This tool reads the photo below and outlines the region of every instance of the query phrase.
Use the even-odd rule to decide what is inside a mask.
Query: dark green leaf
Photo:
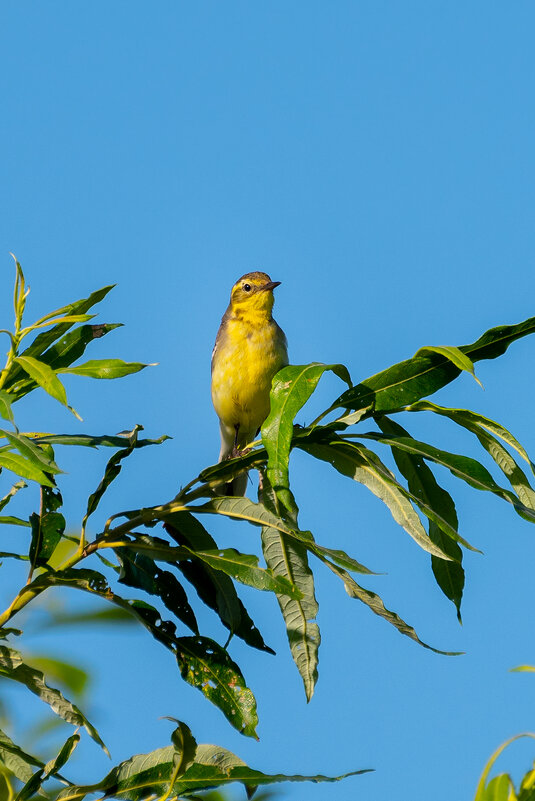
[[[194,762],[197,749],[197,743],[189,727],[183,722],[169,717],[177,723],[177,728],[171,733],[171,740],[175,748],[176,752],[174,760],[176,764],[173,771],[173,776],[174,780],[183,775],[186,771]]]
[[[94,436],[90,435],[52,434],[44,434],[35,437],[34,441],[39,444],[54,444],[89,447],[96,448],[101,446],[118,448],[122,448],[125,443],[125,436]],[[160,444],[169,439],[169,436],[164,435],[156,439],[137,439],[135,445],[136,449],[155,444]]]
[[[119,581],[124,584],[141,589],[152,595],[158,596],[172,613],[196,634],[198,634],[198,627],[194,612],[189,603],[184,589],[173,574],[158,567],[151,558],[141,553],[130,553],[128,548],[120,548],[116,552],[122,566]]]
[[[212,640],[202,637],[184,637],[176,639],[177,658],[182,678],[191,685],[197,688],[224,713],[230,723],[242,734],[256,738],[256,726],[258,722],[255,698],[246,684],[239,668],[231,659],[227,651]]]
[[[44,567],[52,556],[64,533],[66,524],[64,516],[55,510],[61,506],[62,500],[60,493],[56,490],[41,486],[41,514],[31,513],[30,522],[32,529],[32,538],[29,554],[33,572],[36,567]]]
[[[232,580],[225,574],[211,569],[208,565],[195,557],[188,561],[180,562],[177,566],[186,578],[195,588],[201,600],[218,614],[224,626],[251,646],[270,653],[274,653],[265,643],[261,635],[238,596]],[[216,548],[217,544],[198,520],[186,511],[166,517],[167,521],[164,527],[179,545],[186,545],[194,551]]]
[[[407,479],[410,492],[417,498],[432,509],[456,531],[458,526],[458,521],[454,501],[446,490],[439,486],[431,470],[421,457],[393,448],[392,452],[397,466],[403,476]],[[437,583],[444,593],[455,605],[459,622],[462,622],[460,609],[465,578],[462,566],[462,552],[457,542],[449,537],[434,519],[429,521],[429,538],[455,561],[447,561],[431,555],[432,567]],[[395,422],[386,417],[379,417],[376,421],[383,433],[409,437],[408,432]]]
[[[456,378],[462,372],[448,358],[437,353],[431,353],[427,356],[418,355],[390,367],[346,391],[338,398],[333,407],[350,408],[356,410],[369,407],[376,412],[387,412],[399,409],[435,392]],[[474,343],[459,348],[472,362],[495,358],[503,354],[512,342],[535,331],[535,316],[519,324],[511,326],[501,326],[488,330]]]
[[[107,749],[96,730],[79,709],[65,698],[59,690],[48,687],[42,672],[31,667],[23,662],[21,655],[16,651],[6,646],[0,645],[0,675],[25,685],[29,690],[50,706],[56,714],[74,726],[84,727],[93,740],[99,744],[107,754]]]
[[[58,372],[84,376],[99,379],[111,379],[120,378],[137,372],[151,365],[134,362],[125,362],[119,359],[106,359],[102,360],[92,360],[80,365],[73,367],[61,367]]]

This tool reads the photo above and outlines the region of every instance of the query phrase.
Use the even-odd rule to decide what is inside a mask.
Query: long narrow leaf
[[[450,359],[436,352],[428,355],[420,355],[396,364],[369,378],[345,392],[338,398],[333,407],[360,409],[368,407],[375,412],[387,412],[399,409],[435,392],[456,378],[461,371]],[[459,348],[472,362],[495,358],[503,354],[511,343],[520,338],[535,332],[535,317],[532,317],[517,325],[496,327],[485,332],[476,342]]]

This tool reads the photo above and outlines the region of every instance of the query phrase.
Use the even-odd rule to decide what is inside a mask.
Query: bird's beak
[[[282,282],[276,282],[270,281],[261,287],[262,291],[271,291],[275,288],[279,286]]]

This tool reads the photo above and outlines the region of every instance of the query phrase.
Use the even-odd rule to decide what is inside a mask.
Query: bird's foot
[[[230,458],[238,458],[242,456],[246,455],[252,451],[252,448],[250,448],[240,449],[236,446],[235,445],[230,455]]]

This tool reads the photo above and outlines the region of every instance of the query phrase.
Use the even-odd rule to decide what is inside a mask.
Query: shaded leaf
[[[105,359],[101,360],[92,360],[80,365],[73,367],[63,367],[58,369],[58,372],[84,376],[99,379],[113,379],[123,377],[137,372],[151,365],[134,362],[128,362],[118,359]]]
[[[35,440],[38,444],[55,444],[96,448],[102,446],[118,448],[122,448],[125,443],[125,436],[105,436],[82,435],[60,434],[43,434],[36,437]],[[155,444],[160,444],[171,438],[165,434],[160,437],[155,439],[137,439],[135,445],[136,449]],[[143,430],[140,426],[138,430]]]
[[[31,692],[35,694],[43,701],[60,717],[75,726],[84,727],[92,739],[107,753],[107,749],[96,730],[79,709],[65,698],[59,690],[48,687],[42,672],[31,667],[23,662],[21,655],[16,651],[4,645],[0,645],[0,675],[13,680],[26,686]]]
[[[191,561],[180,562],[177,566],[184,576],[195,588],[200,598],[206,605],[217,613],[224,626],[251,646],[271,653],[275,653],[265,643],[261,635],[238,596],[232,580],[226,575],[211,568],[193,555]],[[216,548],[217,544],[198,520],[187,511],[167,516],[164,527],[179,545],[186,545],[194,551]]]
[[[189,603],[184,589],[173,574],[158,567],[153,560],[141,553],[129,553],[128,549],[117,549],[116,553],[122,566],[119,582],[131,586],[141,589],[148,593],[159,597],[170,611],[196,634],[198,633],[198,627],[194,612]]]
[[[16,778],[25,783],[29,781],[33,774],[32,767],[44,767],[44,763],[35,757],[27,753],[13,742],[6,733],[0,730],[0,763],[12,773]]]
[[[348,408],[356,410],[369,407],[372,412],[387,412],[397,410],[435,392],[456,378],[462,372],[447,357],[431,352],[428,356],[420,355],[396,364],[369,378],[343,393],[333,404],[333,408]],[[503,354],[511,343],[520,338],[535,332],[535,316],[521,323],[511,326],[501,326],[488,330],[476,342],[459,348],[472,362],[495,358]]]
[[[52,556],[64,533],[66,524],[64,516],[55,510],[61,506],[62,500],[60,493],[56,490],[41,486],[41,514],[31,513],[30,522],[32,529],[32,539],[29,553],[32,569],[45,566]]]

